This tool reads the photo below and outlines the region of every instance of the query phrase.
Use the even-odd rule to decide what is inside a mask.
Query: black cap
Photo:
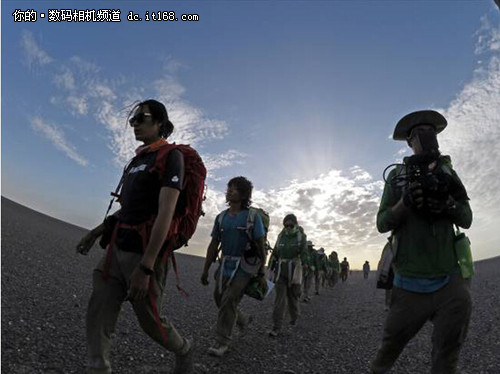
[[[424,110],[410,113],[406,115],[401,119],[400,119],[395,128],[393,135],[393,140],[406,140],[410,134],[412,129],[416,126],[426,124],[434,126],[436,133],[442,132],[447,125],[447,122],[444,116],[437,112],[432,110]]]

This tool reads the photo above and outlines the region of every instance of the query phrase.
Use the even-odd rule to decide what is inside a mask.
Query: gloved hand
[[[454,198],[449,194],[446,199],[439,200],[431,198],[426,199],[426,204],[428,208],[431,213],[436,215],[445,214],[453,214],[456,210],[456,202]]]
[[[424,203],[423,190],[421,184],[418,182],[412,182],[404,191],[402,196],[404,207],[410,208],[421,209]]]

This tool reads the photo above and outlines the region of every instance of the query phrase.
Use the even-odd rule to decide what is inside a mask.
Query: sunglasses
[[[287,224],[283,226],[286,228],[292,228],[295,226],[292,224]]]
[[[140,124],[144,123],[147,117],[152,117],[152,114],[150,113],[146,113],[142,112],[135,115],[129,119],[129,124],[133,127],[135,123]]]

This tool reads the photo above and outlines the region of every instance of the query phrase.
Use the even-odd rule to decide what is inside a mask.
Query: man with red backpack
[[[201,212],[201,206],[206,170],[198,154],[188,146],[170,144],[165,140],[174,130],[164,105],[156,100],[148,100],[138,104],[132,109],[129,123],[133,128],[136,139],[145,143],[136,150],[136,155],[127,166],[115,194],[122,208],[87,234],[77,246],[77,252],[86,255],[98,237],[102,236],[100,245],[107,248],[107,252],[95,269],[93,275],[93,291],[88,305],[87,316],[88,373],[111,373],[109,360],[110,336],[114,329],[123,301],[130,301],[142,328],[153,340],[175,354],[175,364],[174,373],[188,373],[192,371],[192,343],[181,335],[166,318],[159,315],[166,278],[169,259],[176,269],[173,250],[187,243],[194,231]]]

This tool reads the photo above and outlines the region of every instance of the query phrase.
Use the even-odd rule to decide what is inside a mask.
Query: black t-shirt
[[[158,204],[160,189],[163,187],[170,187],[182,191],[184,176],[184,159],[182,153],[178,150],[173,149],[169,154],[166,160],[166,165],[165,172],[160,179],[158,172],[150,172],[156,161],[157,152],[145,153],[135,157],[131,162],[125,176],[120,195],[120,200],[121,208],[118,214],[118,218],[121,222],[134,225],[147,221],[158,213]],[[116,240],[116,244],[121,248],[125,250],[142,251],[142,240],[135,230],[119,229]]]

